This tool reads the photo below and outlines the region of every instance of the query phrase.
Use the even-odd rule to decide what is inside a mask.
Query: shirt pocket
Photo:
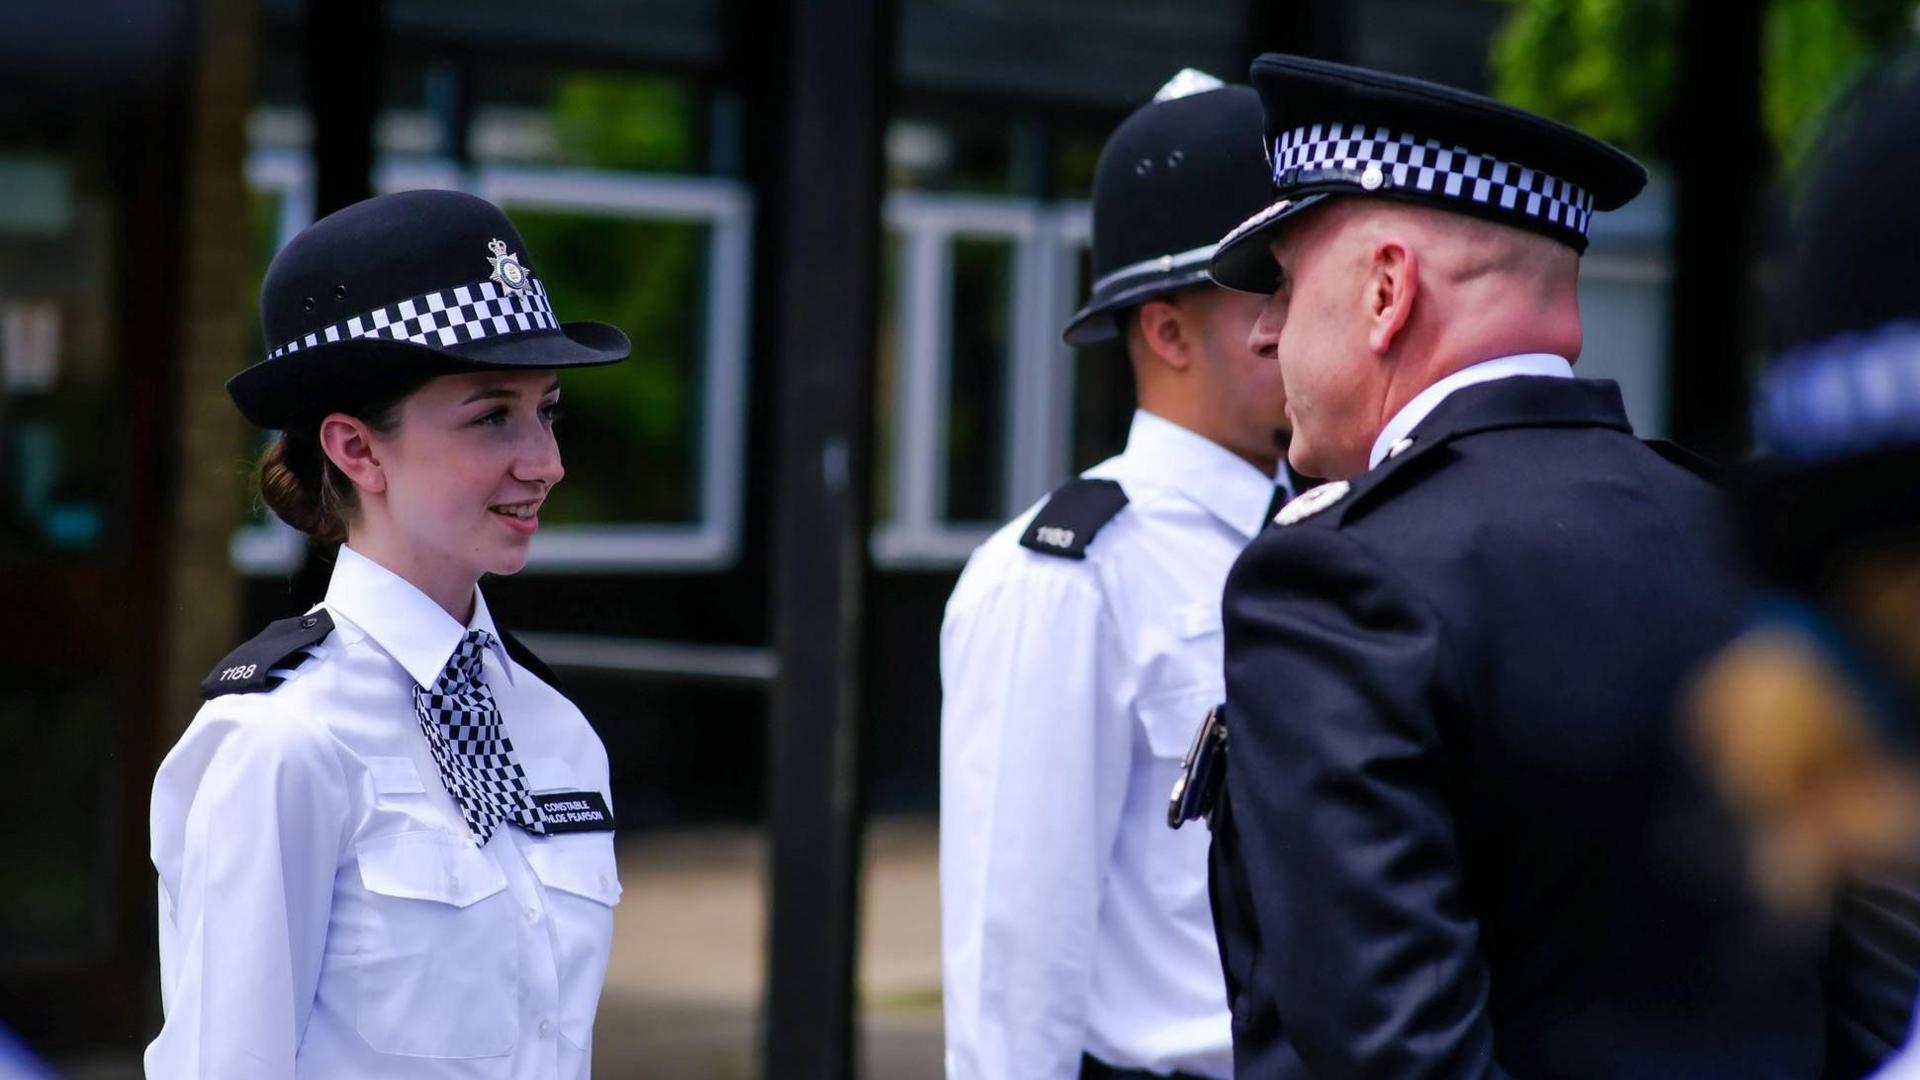
[[[528,862],[542,885],[555,952],[560,988],[560,1033],[582,1050],[589,1050],[595,1014],[604,983],[611,946],[614,908],[621,896],[613,844],[612,831],[563,834],[532,840],[527,849]]]
[[[1137,711],[1154,758],[1182,761],[1210,709],[1221,702],[1224,692],[1222,682],[1201,681],[1187,685],[1157,692],[1142,698],[1138,704]]]
[[[1186,926],[1206,926],[1210,917],[1206,887],[1209,832],[1190,824],[1177,831],[1166,826],[1165,812],[1184,759],[1209,710],[1220,702],[1223,689],[1220,681],[1202,681],[1158,692],[1140,700],[1137,711],[1153,755],[1144,775],[1150,777],[1153,817],[1140,841],[1143,847],[1148,886],[1162,910]]]
[[[375,930],[366,953],[356,958],[355,1002],[357,1030],[370,1046],[383,1053],[431,1058],[476,1058],[508,1055],[517,1041],[518,956],[513,907],[502,870],[467,839],[438,831],[412,831],[362,841],[355,846],[361,883],[368,893]]]

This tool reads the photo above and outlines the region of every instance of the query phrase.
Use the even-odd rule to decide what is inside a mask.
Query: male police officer
[[[1219,283],[1271,295],[1253,344],[1281,366],[1289,398],[1294,465],[1336,480],[1290,504],[1235,565],[1224,597],[1228,745],[1224,802],[1215,808],[1214,895],[1242,1078],[1757,1078],[1814,1076],[1821,1050],[1819,988],[1811,963],[1777,946],[1731,861],[1729,828],[1679,754],[1669,718],[1688,671],[1733,633],[1742,591],[1725,568],[1718,498],[1707,482],[1633,436],[1615,384],[1572,378],[1581,343],[1576,271],[1591,217],[1636,195],[1645,175],[1632,159],[1576,131],[1469,94],[1405,78],[1270,54],[1251,73],[1263,101],[1275,201],[1223,240],[1211,267]]]
[[[1093,196],[1094,289],[1064,335],[1070,344],[1123,337],[1135,374],[1139,404],[1125,448],[998,532],[973,555],[950,600],[942,629],[943,706],[941,872],[948,1075],[995,1080],[1182,1074],[1225,1076],[1231,1068],[1228,1014],[1206,896],[1206,837],[1165,829],[1166,797],[1199,717],[1221,694],[1219,597],[1230,563],[1267,520],[1275,497],[1285,406],[1276,366],[1250,352],[1247,337],[1263,301],[1211,285],[1206,264],[1225,229],[1267,201],[1257,95],[1187,71],[1116,129],[1098,161]]]

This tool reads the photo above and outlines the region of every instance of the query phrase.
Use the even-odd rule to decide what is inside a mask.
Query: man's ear
[[[373,444],[371,431],[362,420],[343,413],[332,413],[321,421],[317,435],[323,454],[358,488],[369,493],[383,492],[385,488],[384,472]]]
[[[1365,314],[1368,326],[1368,345],[1378,356],[1388,353],[1410,318],[1418,294],[1419,268],[1417,254],[1404,241],[1386,238],[1374,250],[1367,277],[1365,293]]]
[[[1163,364],[1174,370],[1184,371],[1193,364],[1193,343],[1180,308],[1176,303],[1164,299],[1149,301],[1138,308],[1135,315],[1142,339],[1148,351]]]

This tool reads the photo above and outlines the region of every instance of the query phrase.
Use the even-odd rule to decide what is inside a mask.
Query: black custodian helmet
[[[1135,111],[1109,136],[1096,166],[1092,195],[1092,284],[1088,300],[1067,325],[1062,338],[1070,345],[1085,346],[1117,337],[1117,313],[1174,290],[1208,282],[1208,264],[1217,242],[1234,226],[1267,203],[1271,189],[1261,147],[1262,114],[1258,95],[1248,86],[1232,86],[1188,68],[1164,86],[1152,102]]]

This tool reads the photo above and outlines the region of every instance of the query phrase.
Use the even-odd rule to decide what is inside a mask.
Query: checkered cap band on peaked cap
[[[1407,189],[1434,199],[1455,200],[1472,207],[1523,215],[1585,236],[1594,214],[1594,198],[1588,191],[1558,177],[1459,146],[1377,126],[1331,123],[1294,128],[1272,141],[1273,178],[1276,186],[1308,185],[1321,178],[1350,180],[1367,192],[1388,193]]]

